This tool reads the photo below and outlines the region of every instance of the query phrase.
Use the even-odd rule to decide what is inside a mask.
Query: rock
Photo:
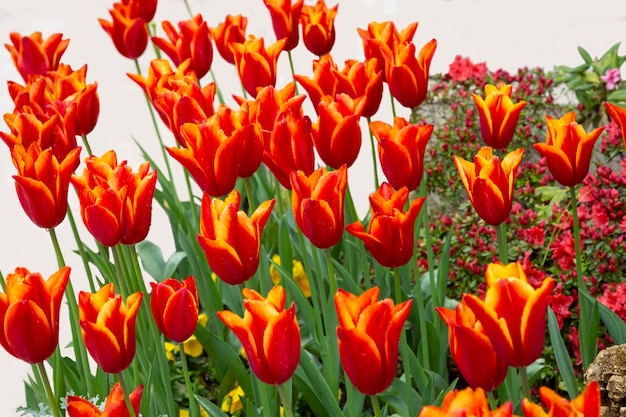
[[[626,344],[609,347],[599,352],[596,358],[590,365],[585,374],[585,385],[595,380],[599,383],[602,399],[602,406],[600,414],[601,417],[626,417]]]

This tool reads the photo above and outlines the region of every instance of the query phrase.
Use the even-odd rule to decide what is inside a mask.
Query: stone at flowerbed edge
[[[589,367],[585,374],[585,385],[595,380],[599,383],[602,399],[601,417],[626,417],[626,344],[622,344],[609,347],[599,352],[596,358]]]

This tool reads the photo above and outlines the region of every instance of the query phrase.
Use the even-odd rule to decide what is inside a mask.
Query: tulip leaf
[[[315,413],[315,415],[320,417],[325,415],[336,416],[342,416],[343,414],[338,404],[337,397],[337,393],[333,394],[322,374],[318,366],[317,366],[306,351],[302,351],[300,358],[300,366],[296,371],[297,374],[301,367],[318,397],[323,405],[323,413],[319,414]]]
[[[310,382],[303,373],[302,368],[298,367],[292,378],[295,386],[302,397],[315,416],[328,416],[323,405],[317,394],[317,390],[313,388]]]
[[[577,48],[580,55],[587,64],[592,64],[593,60],[593,59],[591,56],[583,47],[579,46]]]
[[[187,256],[185,252],[174,252],[166,262],[164,259],[162,251],[160,247],[152,242],[145,240],[135,245],[142,264],[142,265],[146,272],[152,276],[156,281],[160,282],[166,279],[173,276],[179,264]]]
[[[600,317],[614,341],[615,344],[622,344],[626,343],[626,323],[613,311],[605,305],[599,302],[597,302]],[[581,292],[582,297],[590,302],[595,300],[591,296],[585,293]]]
[[[548,326],[551,342],[560,374],[565,384],[570,399],[576,398],[578,395],[578,389],[573,367],[572,362],[560,332],[555,314],[551,307],[549,307],[547,312],[548,316]]]
[[[200,405],[210,416],[217,417],[228,417],[228,415],[221,410],[222,409],[205,398],[198,395],[194,395],[195,399]]]

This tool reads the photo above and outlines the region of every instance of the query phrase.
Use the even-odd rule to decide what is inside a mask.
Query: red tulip
[[[142,299],[142,292],[137,292],[127,297],[126,303],[122,302],[122,295],[115,295],[113,284],[109,283],[104,285],[100,290],[93,294],[81,291],[79,295],[79,308],[80,324],[85,345],[91,356],[103,371],[114,374],[118,373],[126,369],[134,359],[136,348],[136,337],[135,332],[136,318]]]
[[[41,32],[35,32],[27,36],[23,36],[16,32],[11,32],[10,37],[12,44],[5,44],[5,46],[10,53],[13,62],[16,68],[24,80],[28,82],[30,75],[44,75],[48,71],[53,71],[57,69],[62,56],[69,44],[69,39],[62,39],[63,35],[60,33],[53,34],[44,40]]]
[[[221,311],[217,313],[219,318],[233,331],[240,341],[246,353],[251,369],[260,380],[268,384],[277,385],[285,383],[294,373],[299,361],[300,353],[300,331],[295,314],[295,305],[292,301],[291,307],[285,310],[285,289],[280,286],[274,286],[265,299],[256,291],[247,288],[243,289],[245,311],[243,319],[231,311]]]
[[[395,117],[393,127],[381,121],[370,122],[370,128],[378,142],[378,152],[382,170],[390,184],[396,189],[407,187],[410,191],[414,190],[420,185],[423,175],[425,150],[433,130],[433,125],[422,125],[411,124],[403,118]]]
[[[370,195],[370,202],[372,209],[372,213],[367,233],[360,221],[347,225],[346,230],[364,242],[366,248],[381,265],[392,268],[404,265],[411,259],[415,247],[414,242],[414,231],[415,221],[426,198],[417,198],[412,201],[407,212],[404,212],[404,206],[409,196],[408,190],[405,186],[395,193],[389,183],[382,183],[378,190]]]
[[[54,228],[62,222],[67,212],[68,202],[68,190],[72,174],[80,163],[80,147],[75,148],[60,163],[54,155],[51,148],[42,151],[40,145],[35,142],[30,145],[27,150],[21,145],[14,146],[11,152],[13,162],[19,173],[13,176],[17,193],[20,203],[26,214],[38,227],[49,229]]]
[[[539,395],[543,404],[549,411],[545,412],[542,407],[529,401],[526,397],[522,401],[522,409],[524,417],[575,417],[579,416],[590,417],[599,417],[601,415],[601,395],[599,386],[597,381],[593,380],[588,384],[583,393],[571,401],[558,395],[557,393],[548,387],[543,386],[539,388]]]
[[[197,289],[194,276],[191,276],[182,281],[170,278],[158,283],[151,282],[152,293],[150,299],[150,305],[153,317],[160,331],[168,338],[179,343],[183,342],[193,335],[197,326],[199,310],[199,302]]]
[[[508,401],[497,409],[492,411],[490,408],[488,400],[484,390],[480,388],[474,390],[470,387],[463,390],[455,390],[450,392],[445,396],[441,407],[431,406],[425,406],[417,417],[455,417],[459,416],[502,417],[514,417],[512,403]]]
[[[275,200],[265,201],[258,207],[250,218],[240,209],[240,193],[234,189],[225,200],[211,199],[209,195],[205,193],[202,200],[200,224],[200,232],[197,237],[198,241],[206,256],[209,264],[217,276],[225,282],[231,285],[241,284],[251,278],[258,268],[259,256],[262,232],[274,206]]]
[[[338,3],[331,8],[327,7],[324,0],[317,0],[315,6],[303,5],[300,17],[300,21],[302,26],[303,41],[307,49],[315,55],[322,56],[330,52],[335,42],[335,32],[334,21],[338,7]]]
[[[347,183],[347,169],[345,165],[336,170],[328,172],[323,167],[315,171],[311,175],[307,175],[302,171],[292,171],[291,175],[292,195],[292,208],[297,225],[306,237],[318,248],[328,248],[337,244],[342,238],[344,226],[344,200]]]
[[[376,395],[387,389],[392,382],[397,372],[398,348],[402,329],[410,311],[413,300],[409,300],[395,306],[391,299],[378,300],[379,294],[379,287],[374,287],[357,296],[340,288],[333,298],[338,318],[337,335],[339,342],[339,351],[341,363],[352,384],[362,393],[368,395]]]
[[[113,3],[113,8],[109,10],[113,21],[109,21],[102,19],[98,19],[101,26],[107,33],[112,40],[119,53],[130,59],[135,59],[141,56],[145,50],[147,46],[149,35],[147,25],[148,21],[144,20],[138,13],[138,7],[133,7],[133,3]]]
[[[70,268],[64,267],[51,275],[45,282],[39,273],[31,272],[25,268],[16,268],[15,272],[7,275],[6,280],[6,294],[0,293],[0,343],[8,353],[28,363],[33,364],[42,362],[52,355],[58,344],[59,322],[59,314],[64,291],[69,280]]]
[[[332,70],[337,80],[337,92],[347,94],[354,99],[361,98],[362,116],[367,118],[371,117],[377,112],[381,102],[383,90],[383,71],[378,69],[376,59],[372,58],[364,62],[360,62],[353,60],[346,60],[344,68],[340,71]]]
[[[148,161],[141,164],[137,173],[133,173],[125,160],[118,165],[115,151],[109,151],[101,157],[91,156],[85,160],[86,166],[82,176],[73,175],[71,181],[77,191],[80,203],[82,220],[89,231],[100,243],[106,246],[113,246],[119,243],[132,245],[144,240],[148,233],[151,222],[152,206],[152,200],[156,184],[156,171],[149,172],[150,167]]]
[[[339,94],[334,97],[324,96],[317,107],[319,116],[318,123],[312,125],[313,142],[321,159],[329,166],[336,169],[343,165],[349,167],[356,161],[361,147],[361,131],[359,122],[362,109],[359,105],[360,99],[354,100],[346,94]]]
[[[297,0],[292,5],[292,0],[263,0],[271,15],[273,29],[277,40],[285,39],[285,43],[283,49],[286,51],[290,51],[296,47],[299,41],[299,21],[301,12],[303,5],[303,0]]]
[[[400,32],[392,21],[386,21],[384,22],[370,22],[367,29],[357,28],[357,31],[362,40],[366,60],[375,58],[377,65],[377,72],[382,70],[384,78],[386,76],[385,72],[386,62],[383,52],[384,49],[393,50],[395,44],[406,44],[412,41],[418,26],[418,22],[413,22]]]
[[[506,376],[508,367],[497,355],[481,324],[465,303],[458,303],[455,310],[440,307],[436,307],[437,312],[448,327],[448,338],[450,353],[461,374],[467,383],[474,389],[480,388],[486,391],[492,391],[500,385]],[[481,360],[476,362],[476,352],[480,352]]]
[[[518,367],[528,366],[541,356],[544,345],[544,340],[546,325],[546,313],[550,295],[555,284],[554,279],[550,278],[544,279],[540,288],[534,289],[528,282],[520,263],[511,263],[507,265],[492,263],[487,268],[485,275],[488,289],[484,301],[473,295],[467,294],[463,295],[463,301],[472,311],[483,326],[485,333],[489,338],[499,358],[509,366]]]
[[[221,23],[215,28],[210,28],[216,47],[222,58],[231,64],[235,64],[234,55],[232,51],[232,44],[237,43],[244,43],[246,38],[245,34],[247,26],[247,18],[240,15],[230,16],[232,15],[227,15],[225,21]]]
[[[613,121],[618,125],[622,138],[625,148],[626,146],[626,108],[607,102],[605,102],[605,106],[608,113]]]
[[[472,94],[478,112],[480,123],[481,133],[483,140],[487,146],[498,149],[503,149],[507,147],[513,138],[520,114],[526,103],[524,100],[514,104],[511,99],[512,89],[512,85],[505,85],[501,83],[497,87],[490,84],[485,85],[484,89],[486,97],[484,99],[480,96],[476,94]]]
[[[213,51],[211,41],[211,36],[207,24],[203,19],[201,14],[197,14],[191,19],[181,21],[178,23],[179,31],[168,21],[163,21],[162,24],[163,29],[168,38],[152,37],[152,42],[169,57],[176,66],[178,66],[187,59],[191,60],[190,66],[198,78],[202,78],[210,69],[213,58]]]
[[[335,72],[337,68],[330,54],[326,54],[317,60],[313,60],[313,79],[299,74],[295,74],[294,78],[298,83],[302,85],[310,99],[316,111],[321,100],[325,96],[335,97],[338,86],[338,81]]]
[[[474,164],[454,155],[454,162],[471,202],[479,216],[487,223],[491,225],[498,225],[505,221],[509,215],[512,207],[515,173],[525,150],[521,148],[506,155],[502,162],[498,157],[493,155],[491,148],[485,147],[480,149],[478,153],[474,158]]]
[[[575,112],[569,112],[559,119],[546,116],[548,131],[546,143],[537,143],[532,146],[545,158],[550,172],[556,181],[565,186],[573,186],[582,182],[588,174],[593,149],[596,141],[604,129],[602,126],[586,134],[584,127],[576,122],[576,116]]]
[[[69,417],[129,417],[128,411],[122,391],[118,381],[113,387],[108,395],[102,412],[96,405],[83,398],[71,395],[67,399],[67,410]],[[139,385],[129,396],[135,415],[139,415],[140,402],[143,391],[143,385]]]
[[[269,85],[275,86],[276,80],[276,66],[279,54],[282,52],[286,39],[280,39],[266,49],[263,38],[256,38],[252,35],[243,43],[232,43],[232,49],[239,76],[244,88],[252,97],[256,97],[258,90]]]

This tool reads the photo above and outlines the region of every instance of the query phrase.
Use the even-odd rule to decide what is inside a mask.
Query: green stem
[[[577,203],[576,186],[570,186],[570,194],[572,210],[573,223],[574,245],[575,251],[576,265],[577,281],[578,291],[582,291],[588,294],[588,288],[584,281],[583,274],[582,260],[580,244],[580,226],[577,211]]]
[[[256,206],[254,202],[254,197],[252,189],[252,186],[250,178],[244,178],[244,184],[248,202],[250,213],[254,213]]]
[[[117,279],[117,283],[119,290],[125,300],[129,296],[130,293],[125,282],[126,278],[122,268],[122,257],[121,252],[120,254],[121,249],[120,245],[116,245],[112,251],[114,259],[115,266]]]
[[[395,120],[396,115],[395,102],[393,96],[390,92],[390,97],[392,113],[393,119]]]
[[[55,228],[49,228],[48,231],[51,238],[54,249],[57,262],[57,265],[61,268],[65,266],[67,266],[66,265],[60,246],[58,238],[56,234],[56,232]]]
[[[416,282],[415,295],[416,293],[416,301],[418,312],[418,317],[420,336],[420,343],[422,354],[423,360],[423,365],[424,369],[430,369],[429,356],[430,356],[429,349],[427,334],[425,310],[424,298],[421,287],[421,282],[419,277]]]
[[[377,417],[382,417],[382,414],[380,404],[377,396],[376,395],[372,395],[370,396],[372,407],[374,412],[374,416]]]
[[[126,406],[130,417],[137,417],[134,408],[130,399],[130,394],[127,388],[122,371],[121,371],[117,373],[117,378],[121,388]]]
[[[491,410],[496,410],[497,408],[497,401],[493,393],[493,391],[490,391],[486,393]]]
[[[186,356],[184,349],[184,342],[178,342],[180,354],[182,369],[188,396],[189,400],[189,408],[191,417],[198,417],[199,413],[198,404],[197,406],[194,394],[194,389],[192,385],[188,366]]]
[[[507,265],[509,262],[508,247],[507,243],[506,230],[505,222],[503,222],[496,226],[496,231],[498,247],[499,259],[502,264]]]
[[[52,390],[46,370],[43,362],[37,363],[37,368],[39,372],[41,379],[43,382],[45,392],[51,409],[54,417],[61,417],[61,413],[58,405],[55,399],[55,396]]]
[[[86,135],[83,135],[81,136],[83,144],[88,153],[88,155],[94,155],[90,146]]]
[[[284,384],[278,384],[277,387],[281,400],[283,406],[284,414],[285,417],[292,417],[294,416],[290,402],[285,391]]]
[[[424,233],[424,237],[426,242],[427,258],[429,279],[434,306],[438,306],[443,305],[443,300],[440,300],[435,278],[435,270],[434,266],[435,264],[432,237],[430,231],[430,221],[428,201],[428,194],[426,178],[426,173],[423,173],[423,177],[420,186],[420,195],[426,198],[421,209],[421,215]]]
[[[518,368],[522,386],[522,391],[525,398],[530,399],[530,388],[527,370],[526,366]]]
[[[299,94],[297,84],[295,77],[295,70],[292,56],[291,51],[288,51],[288,53],[289,63],[295,87],[295,95],[297,95]]]
[[[6,293],[6,284],[4,276],[0,270],[0,285],[2,289],[2,291]]]
[[[67,215],[73,235],[75,239],[78,249],[88,281],[91,294],[92,293],[96,293],[96,288],[94,283],[93,276],[91,270],[89,266],[88,259],[87,255],[85,251],[85,246],[82,240],[78,231],[74,217],[72,213],[71,209],[68,208]]]
[[[219,104],[223,104],[225,103],[224,100],[221,90],[218,85],[213,69],[211,67],[210,72],[210,74],[214,84],[215,84],[215,87],[218,100]]]
[[[184,3],[188,14],[190,18],[193,18],[193,13],[190,6],[188,2],[188,0],[184,0]]]
[[[371,117],[367,117],[367,122],[370,141],[372,158],[373,169],[374,177],[374,189],[378,189],[379,185],[379,181],[377,165],[376,149],[375,144],[374,137],[371,127],[370,129]]]
[[[326,260],[328,274],[329,278],[331,294],[331,297],[334,297],[338,289],[334,268],[331,250],[330,248],[325,248],[324,252]]]

